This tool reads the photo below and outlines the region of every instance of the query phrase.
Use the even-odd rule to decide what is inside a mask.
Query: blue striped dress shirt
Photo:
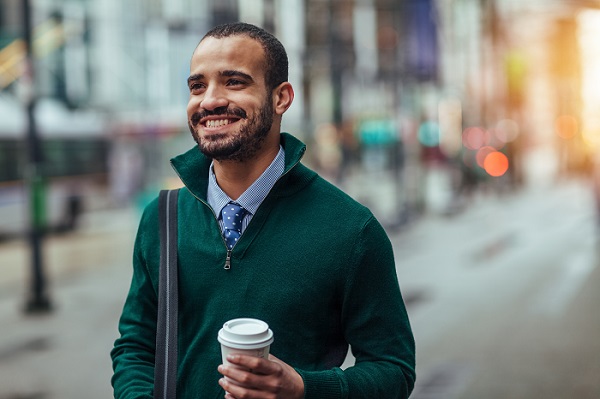
[[[275,158],[269,166],[255,182],[235,201],[230,198],[219,186],[216,180],[212,163],[209,169],[209,179],[207,195],[207,200],[218,218],[222,233],[223,231],[223,224],[221,216],[221,210],[225,206],[232,200],[247,210],[246,214],[242,222],[242,234],[251,219],[276,182],[283,173],[285,165],[285,153],[281,145],[279,151]]]

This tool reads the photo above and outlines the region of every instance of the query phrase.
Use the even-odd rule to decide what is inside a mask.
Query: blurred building
[[[527,166],[521,157],[533,146],[551,147],[560,155],[547,158],[567,173],[584,168],[587,145],[581,130],[581,82],[577,32],[581,10],[599,8],[599,0],[540,0],[526,2],[503,0],[33,0],[36,94],[40,101],[41,130],[55,130],[57,135],[68,131],[71,138],[95,125],[88,134],[103,142],[88,151],[106,159],[93,170],[94,175],[105,174],[105,185],[125,183],[112,177],[111,160],[136,152],[144,165],[132,175],[138,191],[162,185],[171,174],[167,158],[190,145],[185,118],[189,61],[193,49],[206,31],[217,23],[240,20],[257,24],[276,34],[289,51],[291,81],[296,88],[296,101],[284,119],[284,127],[313,145],[338,145],[338,151],[322,150],[321,154],[337,154],[331,178],[341,181],[351,173],[371,168],[376,173],[390,174],[397,189],[399,205],[419,211],[427,208],[431,199],[445,208],[459,195],[481,184],[522,185]],[[21,0],[1,0],[0,5],[0,135],[0,165],[11,172],[3,181],[18,179],[23,170],[17,141],[24,126],[17,111],[24,95],[19,84],[22,68]],[[493,175],[477,159],[482,147],[504,154],[509,162],[507,171]],[[316,140],[316,132],[329,132],[327,140]],[[86,127],[82,128],[71,122],[79,118]],[[319,159],[307,158],[318,167]],[[44,128],[54,122],[57,128]],[[11,134],[11,144],[4,139]]]

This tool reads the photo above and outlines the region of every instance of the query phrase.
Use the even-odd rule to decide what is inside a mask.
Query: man
[[[414,341],[399,288],[390,240],[370,212],[299,162],[306,147],[290,134],[280,133],[282,116],[292,103],[295,94],[287,79],[288,59],[282,44],[265,30],[243,23],[220,25],[206,34],[193,53],[188,81],[190,96],[187,111],[189,128],[198,146],[171,161],[185,186],[179,193],[179,331],[178,398],[297,398],[316,399],[339,398],[407,398],[414,387]],[[132,285],[119,324],[121,334],[112,352],[114,375],[112,381],[116,398],[152,398],[159,258],[159,236],[157,202],[152,202],[143,213],[135,244]],[[235,366],[222,365],[217,334],[224,322],[239,317],[253,317],[267,322],[275,335],[269,360],[239,355],[227,359]],[[242,233],[231,240],[222,212],[233,207],[243,213]],[[350,345],[357,364],[344,370],[340,369]]]

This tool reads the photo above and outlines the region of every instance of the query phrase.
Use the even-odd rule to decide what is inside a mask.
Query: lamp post
[[[36,97],[34,92],[35,88],[35,78],[33,61],[32,36],[32,17],[31,0],[22,0],[22,13],[26,54],[24,64],[24,73],[22,77],[24,96],[23,96],[27,119],[27,144],[28,162],[26,170],[26,179],[28,184],[29,198],[29,211],[30,215],[29,228],[27,233],[31,251],[31,271],[30,290],[25,307],[25,313],[45,313],[51,310],[51,304],[46,291],[46,280],[43,265],[42,245],[45,214],[45,191],[43,177],[41,173],[42,156],[35,118]]]

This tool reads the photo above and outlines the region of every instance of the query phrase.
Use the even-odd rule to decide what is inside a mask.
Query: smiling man
[[[391,244],[385,232],[371,212],[300,163],[306,147],[290,134],[280,132],[282,116],[294,101],[294,91],[288,80],[288,63],[285,49],[273,35],[253,25],[238,23],[218,26],[207,33],[192,54],[188,84],[190,95],[187,111],[188,125],[197,146],[171,161],[184,185],[179,194],[179,346],[177,398],[277,398],[282,399],[407,398],[413,389],[415,378],[414,340],[398,283]],[[135,244],[132,283],[119,324],[120,334],[112,352],[114,373],[112,381],[116,398],[153,398],[159,256],[158,204],[154,201],[144,210]],[[222,365],[217,333],[227,320],[248,316],[266,321],[276,335],[268,359],[238,355],[228,358],[230,365]],[[224,213],[233,208],[241,215],[241,226],[232,239]],[[340,368],[350,347],[356,359],[355,365],[344,370]]]

